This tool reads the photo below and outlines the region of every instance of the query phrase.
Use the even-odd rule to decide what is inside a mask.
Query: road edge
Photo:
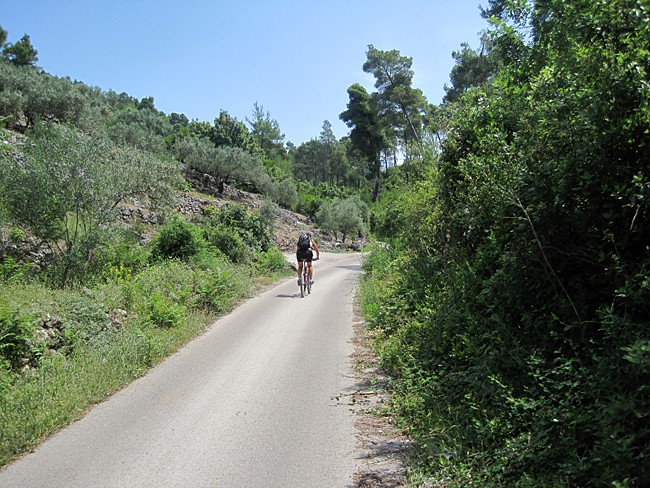
[[[373,344],[376,335],[368,329],[361,313],[358,294],[355,293],[353,307],[354,352],[351,360],[354,377],[356,381],[355,388],[349,398],[349,407],[354,415],[354,423],[356,432],[359,466],[353,477],[354,488],[392,488],[407,486],[406,461],[410,440],[395,426],[393,416],[389,413],[390,395],[387,389],[387,378],[381,369]]]

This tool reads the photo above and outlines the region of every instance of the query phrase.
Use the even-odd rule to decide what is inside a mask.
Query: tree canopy
[[[14,65],[21,66],[30,66],[35,64],[38,60],[37,56],[38,52],[31,43],[30,36],[26,34],[18,41],[15,43],[6,43],[7,36],[7,32],[0,27],[0,46],[2,49],[2,56]]]
[[[426,105],[426,100],[421,90],[412,87],[413,72],[411,68],[413,58],[402,56],[398,50],[384,51],[379,50],[370,44],[366,53],[367,59],[363,66],[363,70],[374,75],[376,81],[375,86],[378,90],[380,115],[388,120],[385,125],[393,131],[398,144],[408,146],[412,140],[419,146],[422,141],[422,119]],[[414,150],[409,152],[417,152],[417,146]]]
[[[481,48],[477,51],[471,49],[468,43],[461,43],[461,51],[453,51],[452,56],[456,63],[450,74],[451,86],[444,85],[445,93],[444,102],[453,102],[458,100],[464,92],[472,87],[478,86],[489,81],[496,73],[495,59],[490,55],[490,45],[489,36],[483,35],[481,42]]]
[[[214,125],[210,132],[209,139],[217,146],[224,146],[237,147],[244,150],[253,151],[255,146],[253,138],[245,124],[233,117],[226,110],[221,110],[218,117],[214,121]]]
[[[369,175],[375,178],[372,200],[376,202],[381,184],[381,155],[384,150],[390,147],[389,138],[386,132],[386,128],[382,123],[380,117],[377,97],[372,97],[362,85],[354,84],[348,88],[349,101],[347,105],[347,110],[340,114],[340,118],[352,129],[350,133],[350,142],[359,154],[369,163]]]
[[[255,102],[252,113],[251,119],[245,118],[251,128],[250,130],[251,136],[257,145],[268,158],[272,159],[283,156],[285,152],[283,141],[284,141],[284,135],[281,131],[277,120],[273,119],[268,111],[265,112],[263,106]]]

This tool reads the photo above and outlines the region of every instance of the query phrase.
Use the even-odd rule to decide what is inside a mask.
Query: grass
[[[118,333],[101,346],[83,347],[68,357],[57,354],[45,359],[39,367],[22,376],[0,399],[0,423],[2,430],[0,441],[0,465],[5,465],[16,456],[33,448],[43,439],[54,433],[61,427],[83,416],[90,406],[105,399],[109,395],[145,372],[151,364],[146,337],[133,333]]]

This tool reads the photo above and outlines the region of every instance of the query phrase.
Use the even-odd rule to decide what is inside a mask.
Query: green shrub
[[[325,202],[344,199],[348,192],[344,187],[332,185],[325,183],[321,183],[317,185],[312,185],[306,182],[301,182],[298,191],[298,211],[313,218]]]
[[[185,308],[174,303],[168,298],[158,295],[154,295],[149,297],[146,303],[145,314],[144,320],[155,327],[168,328],[175,327],[181,324],[185,318]]]
[[[270,236],[271,228],[268,223],[270,219],[267,211],[267,215],[262,216],[259,210],[249,214],[245,206],[238,204],[232,204],[225,206],[218,210],[207,213],[206,224],[207,228],[223,225],[233,230],[238,234],[245,246],[255,251],[266,251],[272,244],[272,240]]]
[[[205,241],[199,228],[195,224],[185,221],[178,217],[175,217],[163,225],[153,240],[152,247],[152,257],[156,259],[164,258],[169,258],[185,260],[195,255],[205,248]]]
[[[119,110],[114,111],[110,119],[107,124],[107,131],[111,139],[118,144],[124,145],[125,144],[153,154],[161,154],[165,152],[166,148],[165,137],[171,133],[172,128],[170,123],[165,117],[161,117],[155,110],[147,109],[137,109],[131,106],[127,106]]]
[[[248,293],[252,288],[254,283],[248,272],[248,268],[229,264],[222,267],[205,270],[196,274],[196,287],[197,295],[201,309],[214,313],[223,313],[230,310],[237,300]]]
[[[284,270],[289,268],[289,265],[283,253],[276,247],[272,247],[266,251],[258,253],[257,262],[258,270],[262,272],[275,272]]]
[[[43,351],[34,343],[34,335],[36,331],[36,320],[32,317],[21,314],[17,311],[10,308],[4,300],[0,302],[0,360],[13,371],[18,371],[24,366],[29,365],[33,366],[37,364],[39,358]]]
[[[7,127],[8,127],[11,122],[13,118],[12,116],[0,116],[0,130],[2,130]],[[0,136],[2,135],[0,132]]]
[[[97,249],[96,256],[90,269],[92,276],[100,283],[115,281],[119,282],[131,279],[138,272],[146,267],[151,257],[151,248],[139,245],[139,237],[136,233],[115,228],[113,234],[107,235],[105,240]]]
[[[192,258],[191,262],[196,272],[200,272],[202,270],[207,270],[209,271],[226,269],[233,266],[232,261],[223,253],[213,246],[211,244],[209,247]]]
[[[317,222],[322,229],[332,234],[337,238],[340,233],[343,242],[348,237],[364,236],[367,232],[367,223],[369,215],[369,211],[367,206],[359,197],[350,197],[342,200],[330,200],[323,203],[315,216]]]
[[[272,232],[275,225],[275,221],[278,216],[280,212],[279,206],[275,203],[271,201],[265,199],[259,209],[258,217],[263,227],[268,232]]]
[[[52,314],[52,320],[60,321],[59,329],[61,330],[58,347],[65,348],[67,354],[81,345],[99,339],[111,330],[111,322],[105,309],[108,305],[97,300],[95,295],[89,289],[79,291],[73,290],[55,293],[57,304],[41,304],[40,306],[44,311],[46,322]]]
[[[324,200],[319,196],[308,193],[299,193],[298,198],[297,211],[301,213],[309,216],[314,217],[320,208]]]
[[[169,299],[173,302],[191,308],[193,304],[195,272],[190,264],[174,260],[168,260],[148,267],[140,272],[129,282],[124,284],[125,304],[127,308],[142,312],[148,310],[148,302],[152,297],[161,296]]]
[[[3,357],[0,357],[0,396],[3,396],[4,392],[11,386],[16,376],[16,375],[12,370],[11,363]]]
[[[298,195],[293,182],[291,179],[288,178],[278,182],[273,182],[270,186],[270,192],[272,200],[287,209],[292,209],[296,207],[298,203]]]
[[[208,242],[225,255],[234,263],[243,263],[248,261],[249,255],[252,251],[247,247],[242,238],[236,229],[222,224],[208,226],[205,231]]]
[[[5,256],[2,262],[0,262],[0,281],[3,281],[7,283],[19,283],[25,281],[29,274],[33,268],[31,264],[25,263],[19,263],[13,258],[9,256]]]

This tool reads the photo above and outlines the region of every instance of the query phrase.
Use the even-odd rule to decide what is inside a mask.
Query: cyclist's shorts
[[[301,261],[306,260],[310,263],[313,259],[313,253],[312,249],[308,249],[304,250],[299,249],[296,254],[297,261]]]

